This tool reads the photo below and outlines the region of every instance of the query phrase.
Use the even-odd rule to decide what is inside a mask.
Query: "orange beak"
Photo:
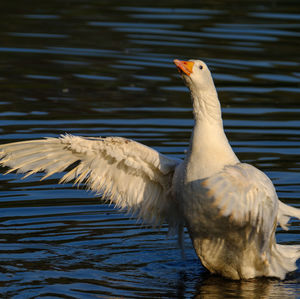
[[[190,61],[183,61],[176,59],[175,58],[174,62],[177,67],[179,73],[185,72],[184,73],[189,76],[193,73],[193,70],[194,62]]]

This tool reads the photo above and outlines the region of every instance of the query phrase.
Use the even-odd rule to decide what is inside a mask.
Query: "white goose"
[[[118,207],[127,209],[145,221],[157,225],[167,221],[170,228],[177,231],[181,240],[183,226],[186,225],[196,252],[203,264],[209,271],[231,279],[247,279],[259,276],[269,276],[284,279],[287,273],[296,269],[295,261],[300,257],[300,245],[276,245],[275,232],[278,223],[285,229],[290,216],[300,218],[300,210],[286,205],[278,200],[273,184],[265,174],[249,164],[240,163],[229,144],[224,132],[221,115],[221,108],[211,74],[204,62],[197,60],[183,61],[173,60],[191,92],[195,123],[188,152],[184,161],[169,158],[148,147],[134,141],[118,137],[96,138],[88,138],[66,135],[56,138],[47,138],[40,140],[32,140],[0,145],[0,164],[11,168],[7,173],[14,171],[26,173],[25,177],[40,171],[46,172],[42,180],[55,173],[68,169],[61,179],[60,184],[74,179],[76,184],[84,183],[92,190],[113,202]]]

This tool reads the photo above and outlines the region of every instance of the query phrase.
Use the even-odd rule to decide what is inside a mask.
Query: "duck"
[[[287,230],[290,217],[300,218],[300,209],[285,204],[278,199],[273,183],[263,172],[249,164],[240,162],[229,143],[224,130],[220,103],[211,73],[206,64],[200,60],[183,60],[175,59],[174,63],[191,95],[193,109],[194,123],[188,150],[183,160],[167,156],[147,146],[133,140],[120,137],[84,137],[67,134],[56,137],[48,137],[41,139],[20,141],[0,145],[0,166],[9,168],[4,174],[13,172],[24,173],[24,178],[37,173],[43,173],[41,181],[56,173],[62,174],[59,183],[74,182],[74,185],[82,185],[118,208],[133,214],[144,223],[157,227],[167,222],[170,232],[177,233],[180,246],[183,247],[183,238],[186,227],[196,253],[202,264],[210,273],[234,280],[245,280],[257,277],[274,277],[283,280],[288,273],[297,270],[296,262],[300,257],[300,245],[288,245],[276,244],[275,233],[278,225]]]

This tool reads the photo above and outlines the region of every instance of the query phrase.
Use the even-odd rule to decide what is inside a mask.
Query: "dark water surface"
[[[224,125],[231,143],[241,160],[254,164],[270,176],[284,202],[300,208],[300,1],[175,1],[100,1],[92,0],[16,1],[1,2],[0,53],[0,143],[58,135],[67,132],[77,135],[94,136],[125,136],[146,144],[170,156],[183,158],[193,123],[189,96],[172,62],[174,58],[201,58],[207,62],[213,73],[223,108]],[[3,298],[274,298],[296,298],[300,295],[299,270],[284,281],[261,279],[245,282],[234,282],[211,276],[206,272],[197,258],[186,235],[186,258],[182,259],[174,237],[166,238],[166,226],[159,231],[141,227],[129,216],[114,209],[84,190],[73,189],[71,184],[57,185],[57,175],[39,183],[39,174],[20,181],[21,175],[11,174],[0,177],[0,292]],[[278,230],[277,239],[282,244],[300,244],[300,221],[292,220],[289,232]]]

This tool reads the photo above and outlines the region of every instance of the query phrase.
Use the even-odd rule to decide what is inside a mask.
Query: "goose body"
[[[66,171],[59,183],[75,180],[75,184],[84,184],[89,188],[114,203],[117,207],[124,208],[134,213],[146,222],[156,225],[167,222],[171,230],[176,231],[180,238],[185,224],[196,252],[202,263],[210,272],[232,279],[247,279],[259,276],[276,277],[284,280],[287,273],[296,269],[296,261],[300,256],[300,245],[277,245],[275,238],[275,230],[279,223],[284,229],[291,216],[300,219],[300,210],[284,204],[278,200],[274,186],[266,175],[251,165],[240,162],[233,151],[224,132],[220,105],[211,74],[205,63],[199,60],[182,61],[173,60],[191,92],[195,123],[188,151],[184,160],[169,158],[146,146],[131,140],[119,137],[89,138],[67,135],[56,138],[24,141],[0,145],[0,164],[10,168],[7,172],[18,171],[26,176],[39,172],[45,172],[43,179],[55,173]]]

